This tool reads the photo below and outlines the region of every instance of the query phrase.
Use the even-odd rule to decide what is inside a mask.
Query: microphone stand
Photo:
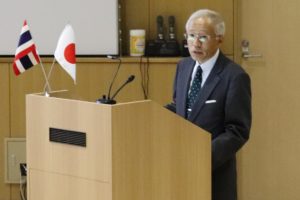
[[[104,94],[102,98],[97,100],[96,102],[102,104],[110,104],[111,105],[116,104],[116,101],[112,99],[106,98],[106,97]]]
[[[106,95],[103,95],[102,98],[101,98],[96,101],[97,103],[106,104],[116,104],[116,101],[110,98],[110,94],[111,92],[112,86],[115,80],[120,69],[121,63],[122,63],[120,58],[118,57],[111,56],[107,56],[109,59],[118,60],[119,62],[117,69],[111,82],[109,88],[108,92],[108,96],[106,98]]]

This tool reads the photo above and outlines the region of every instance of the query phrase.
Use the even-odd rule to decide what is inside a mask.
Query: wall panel
[[[219,12],[223,16],[226,23],[226,34],[225,41],[222,48],[225,54],[233,55],[233,50],[234,6],[234,0],[213,0],[207,1],[185,0],[174,0],[170,1],[166,0],[143,0],[139,1],[135,0],[122,0],[122,10],[121,8],[122,14],[121,15],[123,19],[122,30],[123,28],[123,50],[125,55],[128,54],[128,49],[129,45],[128,40],[128,33],[130,29],[140,28],[146,30],[146,35],[147,39],[156,39],[157,35],[157,28],[156,19],[158,15],[162,15],[164,18],[164,23],[165,37],[167,37],[168,29],[168,16],[172,15],[175,16],[175,22],[176,20],[175,29],[177,34],[177,38],[180,44],[184,38],[185,26],[186,21],[191,13],[201,8],[206,8],[215,10]]]
[[[1,114],[0,117],[0,153],[1,151],[0,158],[0,200],[5,200],[10,198],[10,191],[11,189],[9,184],[5,184],[4,182],[5,178],[4,173],[4,159],[5,161],[4,154],[4,138],[6,137],[10,137],[10,123],[9,102],[9,98],[10,100],[9,91],[9,68],[8,64],[4,63],[0,63],[0,90],[1,94],[0,103],[0,110]]]

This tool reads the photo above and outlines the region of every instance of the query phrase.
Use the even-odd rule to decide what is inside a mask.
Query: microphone
[[[129,76],[129,77],[126,82],[122,84],[120,88],[115,92],[111,98],[106,98],[104,94],[102,99],[99,99],[95,102],[99,103],[106,104],[116,104],[116,101],[114,99],[115,96],[119,93],[121,89],[129,83],[133,81],[135,77],[135,76],[133,75]]]
[[[107,58],[115,60],[119,60],[119,63],[117,69],[111,82],[109,88],[108,93],[106,98],[106,95],[103,95],[102,98],[101,98],[96,101],[97,103],[108,104],[116,104],[111,100],[110,96],[111,90],[118,73],[121,65],[121,59],[119,57],[115,56],[108,55]]]
[[[171,40],[175,40],[175,17],[173,16],[169,16],[168,20],[169,26],[169,39]]]
[[[161,16],[157,16],[157,21],[156,19],[157,25],[157,38],[158,40],[162,40],[164,39],[163,30],[163,17]]]
[[[129,83],[133,81],[135,78],[135,77],[136,76],[132,75],[128,77],[127,81],[123,83],[119,89],[115,92],[111,99],[111,100],[115,102],[114,105],[116,102],[114,99],[114,98],[121,90],[121,89]]]

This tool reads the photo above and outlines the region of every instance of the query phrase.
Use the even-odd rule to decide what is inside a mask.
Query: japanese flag
[[[72,27],[68,24],[64,29],[60,36],[55,52],[54,56],[57,61],[66,72],[71,76],[74,81],[75,84],[76,82],[76,62],[75,43],[75,37],[74,32]]]

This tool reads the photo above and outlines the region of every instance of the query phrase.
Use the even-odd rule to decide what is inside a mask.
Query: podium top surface
[[[27,94],[26,96],[33,96],[45,98],[54,99],[68,100],[75,101],[79,101],[83,102],[92,103],[100,105],[111,106],[117,106],[129,104],[135,103],[148,102],[153,101],[151,100],[141,100],[126,102],[120,102],[116,104],[105,104],[97,103],[95,99],[95,101],[90,101],[81,97],[76,96],[72,95],[67,91],[69,90],[60,90],[56,91],[52,91],[51,93],[44,94],[46,93],[40,92],[42,93],[37,93]]]

